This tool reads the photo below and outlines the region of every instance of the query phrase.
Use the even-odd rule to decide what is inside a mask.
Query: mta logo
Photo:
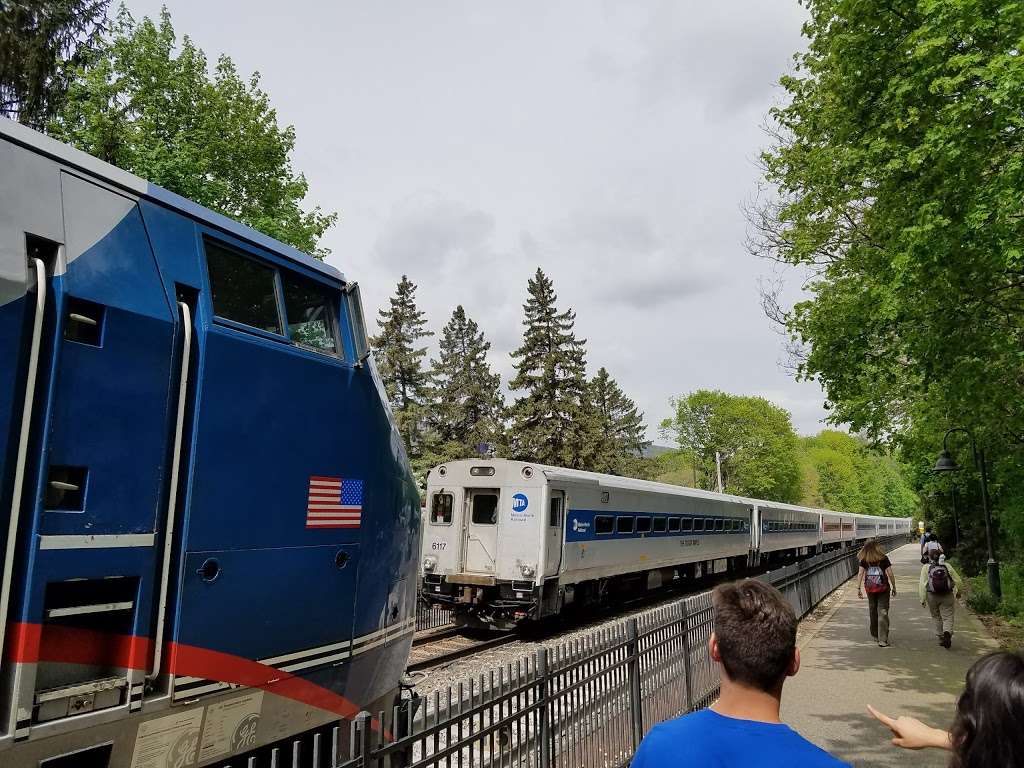
[[[590,522],[581,521],[575,518],[573,520],[573,531],[577,533],[583,533],[587,531],[590,526]]]
[[[522,493],[517,493],[512,498],[512,508],[514,512],[522,512],[526,510],[528,506],[528,499],[526,495]]]

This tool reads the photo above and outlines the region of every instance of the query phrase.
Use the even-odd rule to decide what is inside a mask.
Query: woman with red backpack
[[[869,613],[870,632],[880,648],[889,646],[889,614],[890,597],[897,595],[891,562],[877,540],[873,538],[868,540],[858,554],[859,563],[858,580],[858,597],[862,599],[867,594]]]
[[[927,604],[935,625],[939,644],[947,649],[951,647],[955,613],[956,599],[960,594],[962,586],[962,578],[938,551],[933,551],[929,562],[921,567],[918,593],[922,606]]]

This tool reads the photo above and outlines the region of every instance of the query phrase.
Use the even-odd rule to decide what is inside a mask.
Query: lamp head
[[[938,473],[956,471],[960,469],[960,467],[947,450],[943,450],[937,460],[932,471]]]

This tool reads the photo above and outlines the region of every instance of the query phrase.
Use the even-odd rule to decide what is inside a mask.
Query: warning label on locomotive
[[[264,692],[258,691],[238,698],[209,705],[200,743],[199,758],[205,760],[229,753],[256,747],[256,736],[261,714]]]
[[[195,763],[203,712],[202,707],[143,722],[138,728],[131,768],[185,768]]]

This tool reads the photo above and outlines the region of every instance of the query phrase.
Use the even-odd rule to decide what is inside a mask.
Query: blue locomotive
[[[315,742],[323,765],[329,748],[318,736],[343,719],[391,702],[406,662],[414,624],[420,510],[417,490],[369,353],[357,287],[335,269],[238,223],[10,121],[0,119],[0,550],[4,557],[0,588],[0,765],[9,766],[144,768],[259,764],[272,744]]]

